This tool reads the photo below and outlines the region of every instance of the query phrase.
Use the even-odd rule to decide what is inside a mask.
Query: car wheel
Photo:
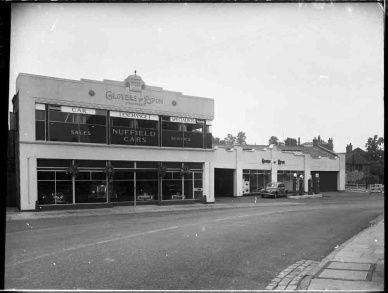
[[[288,193],[289,192],[285,191],[284,196],[287,197],[288,195]]]
[[[264,195],[261,195],[262,198],[264,198]]]
[[[276,192],[273,197],[276,199],[278,195]]]

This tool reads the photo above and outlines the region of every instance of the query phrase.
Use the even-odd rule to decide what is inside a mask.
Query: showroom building
[[[214,118],[214,99],[195,97],[153,86],[146,85],[139,75],[131,75],[122,82],[109,80],[99,81],[82,79],[78,81],[20,73],[17,79],[11,119],[11,130],[15,131],[16,187],[16,202],[20,210],[35,210],[94,207],[122,205],[192,203],[202,202],[213,203],[217,195],[241,196],[253,192],[270,181],[287,181],[295,174],[308,177],[318,172],[331,172],[330,183],[337,190],[345,190],[345,161],[337,154],[320,146],[305,147],[289,150],[274,146],[235,146],[231,148],[212,147],[212,122]],[[307,191],[307,179],[304,183]]]

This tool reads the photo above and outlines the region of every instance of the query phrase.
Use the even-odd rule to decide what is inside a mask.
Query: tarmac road
[[[301,259],[319,261],[341,244],[368,226],[370,221],[384,212],[383,194],[331,193],[322,198],[301,200],[283,199],[264,199],[257,197],[257,203],[248,207],[240,204],[254,201],[254,197],[217,199],[217,202],[228,203],[233,200],[234,208],[223,208],[180,210],[141,214],[135,213],[59,218],[12,220],[7,222],[6,247],[5,289],[86,289],[201,290],[264,290],[270,281],[283,269]]]

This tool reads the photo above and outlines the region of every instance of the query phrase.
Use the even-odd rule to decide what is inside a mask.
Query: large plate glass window
[[[110,111],[110,143],[113,144],[136,145],[153,146],[158,146],[159,137],[159,133],[158,129],[159,125],[159,117],[155,115],[136,113]]]
[[[75,179],[75,203],[102,203],[107,202],[107,193],[106,174],[99,170],[95,170],[91,171],[87,170],[80,170],[79,174]]]
[[[186,195],[183,191],[183,183],[182,176],[179,171],[168,171],[166,175],[162,178],[162,200],[181,200],[186,199]]]
[[[257,193],[269,183],[271,182],[271,173],[270,171],[260,170],[252,170],[244,169],[243,172],[243,193]]]
[[[149,170],[143,169],[145,170],[136,170],[136,199],[138,202],[143,201],[157,201],[158,199],[158,175],[156,170]]]
[[[298,175],[297,176],[297,183],[296,187],[297,191],[298,191],[300,176],[301,175],[303,175],[304,178],[304,171],[278,171],[277,176],[277,178],[278,182],[282,182],[284,183],[286,188],[289,192],[292,191],[293,191],[293,182],[294,174]]]
[[[110,197],[110,202],[119,202],[134,201],[134,170],[119,169],[115,169],[112,180],[109,185],[110,190],[111,188]]]
[[[37,159],[37,165],[38,169],[37,171],[38,203],[41,205],[46,205],[69,204],[73,204],[72,180],[71,176],[66,174],[66,167],[70,165],[72,161],[70,160],[59,160]]]
[[[212,124],[211,126],[212,121],[208,120],[206,120],[205,131],[205,148],[210,149],[212,148]]]
[[[35,120],[36,136],[36,140],[46,140],[46,108],[44,104],[36,104],[35,107]]]
[[[205,121],[191,118],[176,117],[162,116],[162,146],[173,147],[198,148],[204,148],[204,122]]]
[[[49,140],[52,141],[76,142],[95,143],[107,143],[107,111],[103,110],[63,106],[55,106],[51,105],[49,108]]]

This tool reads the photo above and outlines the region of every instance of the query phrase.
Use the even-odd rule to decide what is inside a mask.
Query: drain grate
[[[333,279],[337,280],[358,281],[371,281],[373,273],[375,269],[375,264],[365,263],[344,262],[330,261],[313,277],[316,279]]]

